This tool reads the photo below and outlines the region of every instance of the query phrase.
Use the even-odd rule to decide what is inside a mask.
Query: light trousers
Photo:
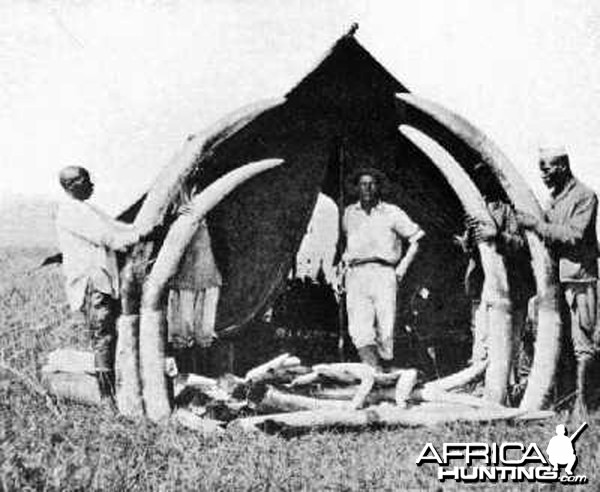
[[[397,279],[394,268],[374,263],[369,263],[350,268],[346,276],[348,327],[349,334],[357,349],[376,344],[381,358],[385,360],[393,360],[394,328],[396,313]]]

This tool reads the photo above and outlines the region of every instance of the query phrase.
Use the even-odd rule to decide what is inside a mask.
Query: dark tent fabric
[[[463,211],[457,197],[427,156],[398,132],[399,119],[394,94],[408,90],[388,72],[351,36],[345,36],[338,41],[319,64],[287,94],[284,103],[266,111],[240,130],[217,143],[187,180],[201,189],[231,170],[252,161],[276,157],[285,159],[285,165],[250,180],[225,199],[208,217],[218,264],[224,279],[217,319],[217,331],[243,325],[264,308],[290,272],[320,191],[346,207],[355,197],[343,190],[348,177],[360,167],[375,167],[386,173],[391,184],[386,199],[402,207],[427,232],[427,240],[404,290],[407,297],[425,281],[431,288],[444,284],[450,276],[455,287],[465,262],[450,241],[452,234],[462,232]]]

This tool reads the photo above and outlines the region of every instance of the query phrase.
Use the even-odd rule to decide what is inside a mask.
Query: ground
[[[227,433],[223,436],[206,438],[174,425],[162,426],[133,422],[93,408],[53,400],[45,395],[39,383],[39,370],[48,351],[61,346],[86,346],[85,334],[66,306],[58,266],[50,267],[23,275],[45,256],[44,250],[3,249],[0,253],[0,362],[4,367],[0,372],[0,490],[368,490],[456,490],[489,488],[491,484],[471,485],[438,482],[433,465],[417,467],[415,461],[426,442],[535,442],[544,450],[557,424],[566,420],[564,414],[543,423],[452,424],[431,429],[375,429],[359,432],[324,432],[292,437]],[[586,474],[591,482],[581,490],[598,490],[599,478],[595,470],[600,447],[600,414],[595,414],[577,443],[578,463],[575,474]],[[504,490],[537,490],[538,485],[494,484]],[[541,488],[553,490],[560,486],[548,485]]]

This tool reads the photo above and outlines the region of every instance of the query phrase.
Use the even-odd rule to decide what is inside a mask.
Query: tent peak
[[[385,88],[385,92],[392,94],[397,93],[408,92],[407,88],[401,83],[356,40],[355,34],[359,26],[355,21],[350,27],[333,45],[310,71],[286,94],[286,99],[299,94],[314,94],[315,88],[321,86],[325,83],[336,87],[333,92],[337,92],[340,86],[356,85],[358,79],[363,82],[363,91],[372,92],[374,87]]]
[[[359,27],[359,25],[357,22],[353,22],[346,34],[345,33],[345,37],[353,37],[357,31]]]

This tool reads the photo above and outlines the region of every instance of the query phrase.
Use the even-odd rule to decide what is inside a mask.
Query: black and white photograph
[[[600,190],[600,3],[588,0],[4,0],[0,10],[0,491],[299,491],[598,490],[600,486],[600,312],[598,198]]]

